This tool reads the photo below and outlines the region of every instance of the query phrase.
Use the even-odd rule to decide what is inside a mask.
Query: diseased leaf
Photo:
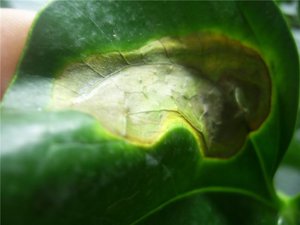
[[[207,224],[208,219],[217,224],[276,224],[281,218],[296,218],[297,213],[282,217],[284,209],[290,205],[277,196],[272,183],[273,176],[286,150],[292,135],[297,109],[299,78],[299,63],[296,49],[287,27],[276,5],[269,1],[248,2],[238,1],[161,2],[135,1],[74,1],[54,1],[41,12],[34,25],[15,79],[5,96],[2,106],[3,149],[1,153],[1,175],[5,184],[1,189],[3,210],[2,215],[4,224],[58,224],[101,224],[105,225],[156,224]],[[293,225],[297,223],[297,219],[291,219]]]

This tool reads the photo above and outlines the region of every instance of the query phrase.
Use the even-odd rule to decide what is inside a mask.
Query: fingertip
[[[1,57],[1,82],[0,91],[1,99],[12,77],[15,72],[22,50],[24,47],[29,30],[33,20],[35,16],[35,12],[22,10],[10,9],[1,9],[1,25],[0,23],[1,31],[1,43],[0,47]]]

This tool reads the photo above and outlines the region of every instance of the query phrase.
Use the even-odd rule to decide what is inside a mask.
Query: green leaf
[[[273,186],[272,179],[290,141],[294,127],[298,100],[299,63],[296,49],[288,29],[276,5],[269,1],[248,2],[236,1],[165,2],[93,1],[55,1],[42,11],[35,22],[15,78],[2,103],[2,128],[1,175],[5,185],[1,188],[2,218],[4,224],[115,224],[167,224],[173,211],[178,213],[171,224],[191,224],[195,220],[199,224],[205,224],[212,218],[215,224],[259,224],[276,224],[283,208],[288,205],[277,196]]]
[[[10,6],[9,1],[5,0],[1,0],[0,2],[1,8],[5,8]]]
[[[266,224],[264,225],[276,224],[280,219],[275,209],[263,203],[256,199],[237,193],[212,192],[208,191],[208,193],[200,193],[186,197],[186,198],[169,205],[156,213],[151,217],[140,223],[141,224],[167,224],[190,225],[194,224],[197,225],[206,224],[223,225],[240,224],[251,225],[255,224],[259,225]],[[238,207],[239,211],[235,211]],[[229,203],[235,203],[232,205]]]
[[[297,168],[300,170],[300,103],[298,106],[298,115],[295,132],[293,137],[286,155],[285,156],[283,163]]]
[[[300,130],[300,105],[299,103],[298,110],[298,118],[297,120],[295,132],[293,138],[286,154],[277,172],[275,177],[275,181],[277,188],[277,189],[286,194],[291,196],[296,195],[300,193],[300,136],[299,138]]]

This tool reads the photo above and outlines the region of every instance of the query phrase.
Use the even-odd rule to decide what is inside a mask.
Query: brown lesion
[[[54,84],[53,101],[50,108],[57,109],[73,108],[91,114],[97,118],[103,126],[113,133],[136,143],[154,143],[160,139],[166,131],[164,124],[170,122],[170,118],[180,118],[171,121],[183,125],[182,120],[199,135],[204,155],[211,157],[225,158],[236,154],[243,146],[249,133],[259,128],[266,118],[270,110],[271,84],[269,73],[265,63],[257,51],[246,46],[239,42],[217,34],[202,33],[179,37],[165,37],[159,40],[152,41],[138,49],[125,52],[114,52],[96,55],[83,59],[82,63],[68,66]]]
[[[269,73],[266,65],[258,52],[243,45],[239,42],[220,35],[201,34],[180,38],[180,47],[176,49],[175,44],[164,44],[171,61],[196,70],[203,76],[212,81],[217,85],[222,93],[223,99],[222,105],[216,109],[220,111],[221,119],[212,121],[206,125],[207,131],[203,131],[207,147],[206,152],[207,156],[227,157],[232,155],[241,149],[249,133],[259,128],[268,115],[270,108],[271,84]],[[162,43],[170,42],[170,39],[166,38]],[[205,124],[210,120],[204,120]]]

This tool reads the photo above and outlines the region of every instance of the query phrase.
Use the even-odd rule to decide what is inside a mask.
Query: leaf
[[[212,2],[199,2],[57,1],[51,3],[40,14],[34,25],[15,79],[5,97],[2,105],[3,149],[1,153],[1,175],[5,185],[1,188],[3,210],[2,215],[4,224],[141,224],[147,221],[163,224],[174,206],[193,223],[191,207],[179,207],[176,200],[190,206],[196,205],[195,212],[203,207],[212,208],[212,212],[202,211],[207,216],[196,220],[201,224],[206,224],[205,220],[214,217],[217,224],[241,224],[241,219],[223,205],[232,198],[233,210],[247,216],[249,223],[256,220],[275,222],[282,207],[272,185],[272,178],[284,154],[292,135],[296,114],[295,104],[298,100],[298,56],[287,27],[278,9],[273,2],[242,2],[236,1]],[[127,118],[128,109],[136,111]]]
[[[292,196],[297,195],[300,191],[299,187],[300,183],[299,169],[300,161],[300,153],[299,155],[300,145],[299,133],[300,125],[300,105],[298,102],[298,114],[297,118],[296,127],[292,140],[285,156],[275,176],[275,180],[276,188],[281,192],[287,195]],[[291,30],[297,44],[297,29],[293,29]],[[293,3],[295,9],[300,4]],[[295,25],[291,28],[296,28]],[[296,9],[294,16],[296,16]],[[299,45],[298,47],[298,53],[299,51]]]
[[[255,224],[259,225],[266,224],[266,225],[273,224],[277,224],[279,218],[275,209],[259,201],[248,196],[244,196],[237,193],[208,192],[204,194],[200,193],[190,196],[166,207],[159,211],[151,217],[140,223],[141,224],[170,224],[187,225],[196,224],[194,225],[203,224],[214,224],[219,225],[241,224],[250,225]],[[234,205],[230,205],[230,202],[234,202]],[[236,208],[239,209],[237,214]],[[174,215],[178,215],[175,218]]]
[[[9,7],[10,6],[9,1],[5,0],[1,0],[0,4],[1,2],[1,8]]]
[[[300,181],[300,140],[299,136],[300,130],[300,105],[298,105],[298,118],[297,120],[295,132],[293,138],[286,154],[277,172],[276,171],[275,181],[277,188],[277,189],[286,194],[291,196],[296,195],[300,193],[300,187],[299,189]]]

